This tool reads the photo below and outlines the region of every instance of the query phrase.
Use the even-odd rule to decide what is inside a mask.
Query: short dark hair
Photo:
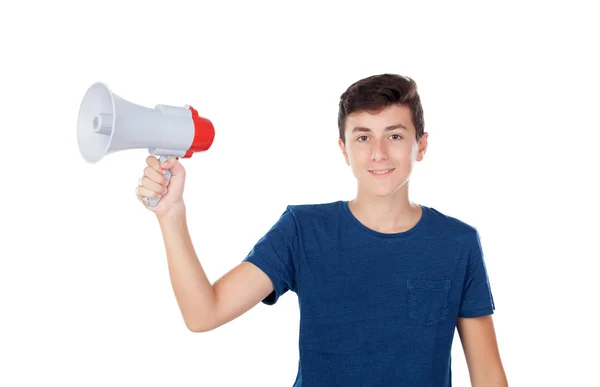
[[[338,118],[339,136],[341,140],[345,143],[345,127],[346,117],[354,112],[365,111],[376,113],[389,106],[396,104],[407,107],[411,110],[412,116],[412,122],[416,130],[416,140],[419,141],[424,132],[424,119],[422,106],[415,81],[409,77],[396,74],[385,73],[385,74],[374,75],[360,80],[351,85],[340,97]]]

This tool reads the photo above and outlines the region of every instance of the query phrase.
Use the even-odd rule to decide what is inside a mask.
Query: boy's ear
[[[428,132],[424,132],[418,144],[418,153],[416,159],[416,161],[422,161],[427,150],[428,143],[427,142],[428,136]]]
[[[347,165],[350,165],[349,159],[347,153],[345,145],[343,142],[341,138],[338,139],[338,144],[343,154]]]

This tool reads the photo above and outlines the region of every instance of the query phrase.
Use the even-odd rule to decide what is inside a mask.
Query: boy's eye
[[[356,139],[359,141],[366,141],[367,137],[368,136],[360,136]]]
[[[403,138],[401,136],[397,134],[394,134],[390,137],[393,137],[395,139],[399,139]]]

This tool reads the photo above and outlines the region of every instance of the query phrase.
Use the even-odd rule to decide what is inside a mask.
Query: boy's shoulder
[[[443,212],[433,207],[421,205],[429,218],[429,223],[437,228],[450,231],[459,234],[472,234],[477,233],[477,229],[474,225],[455,215],[450,215],[449,213]]]
[[[287,205],[287,210],[291,212],[295,216],[325,216],[330,215],[340,210],[344,202],[345,201],[339,200],[337,201],[318,203],[313,203],[291,204]]]
[[[303,228],[307,227],[323,229],[329,227],[336,227],[343,218],[344,212],[344,200],[337,200],[337,201],[314,203],[302,203],[288,204],[286,208],[285,212],[291,215],[290,220],[293,218],[298,227]]]

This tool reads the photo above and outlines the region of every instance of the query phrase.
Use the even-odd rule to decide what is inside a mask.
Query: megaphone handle
[[[149,206],[153,207],[157,205],[160,200],[162,196],[162,195],[159,194],[157,199],[150,198],[149,202]],[[170,181],[171,176],[171,172],[170,170],[166,170],[166,172],[164,176],[166,177],[168,182]],[[161,164],[169,158],[171,157],[167,156],[160,156],[159,161]]]

